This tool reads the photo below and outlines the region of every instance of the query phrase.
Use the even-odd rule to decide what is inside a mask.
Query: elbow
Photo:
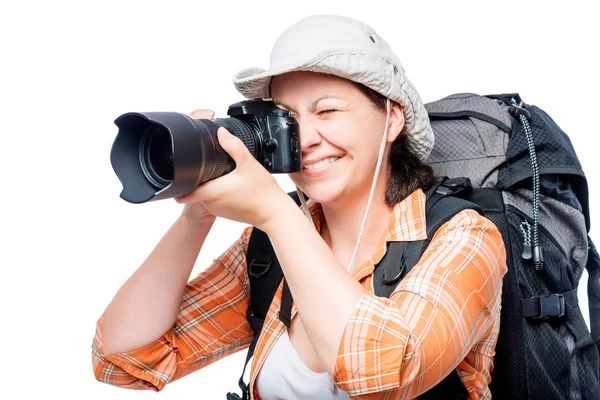
[[[160,382],[153,384],[150,379],[147,381],[139,378],[113,363],[105,358],[98,347],[97,343],[92,344],[92,367],[94,376],[97,381],[103,383],[113,386],[127,389],[140,390],[148,390],[159,391],[163,389],[165,385]]]
[[[104,358],[100,351],[96,342],[94,342],[92,346],[92,367],[94,376],[97,381],[103,383],[112,384],[111,380],[108,378],[107,369],[110,367],[111,363]]]

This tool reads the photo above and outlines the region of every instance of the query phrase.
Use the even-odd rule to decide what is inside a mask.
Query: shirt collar
[[[381,236],[378,242],[376,251],[369,260],[362,265],[355,266],[353,274],[358,281],[373,273],[374,265],[380,262],[387,250],[387,242],[412,241],[423,240],[427,238],[426,229],[425,204],[426,197],[424,193],[421,189],[417,189],[400,202],[395,205],[390,213],[388,226]],[[323,212],[320,204],[309,199],[308,204],[316,229],[320,232],[323,221]]]

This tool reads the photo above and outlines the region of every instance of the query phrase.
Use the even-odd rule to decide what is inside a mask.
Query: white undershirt
[[[291,400],[300,399],[323,400],[343,400],[351,398],[343,391],[335,386],[332,392],[329,388],[330,377],[326,372],[320,373],[315,372],[308,368],[290,341],[287,330],[278,339],[264,363],[257,377],[255,384],[261,398],[265,400]]]

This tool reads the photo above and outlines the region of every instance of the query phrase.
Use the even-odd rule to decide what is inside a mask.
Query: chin
[[[320,184],[302,184],[301,185],[299,181],[298,187],[312,200],[322,204],[329,204],[333,203],[341,197],[343,192],[343,188],[340,182],[336,182],[328,183],[324,182]]]

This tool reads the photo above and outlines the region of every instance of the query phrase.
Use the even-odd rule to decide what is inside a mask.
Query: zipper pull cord
[[[527,220],[523,220],[520,226],[524,239],[523,245],[522,258],[526,260],[531,260],[532,256],[531,235],[531,226]]]
[[[519,120],[523,128],[526,138],[528,146],[532,171],[533,201],[533,242],[532,257],[534,266],[537,271],[543,270],[544,265],[543,250],[539,240],[539,224],[540,190],[540,174],[532,131],[527,118],[531,114],[523,106],[523,102],[517,103],[514,97],[511,101],[513,106],[510,110],[511,115]]]

